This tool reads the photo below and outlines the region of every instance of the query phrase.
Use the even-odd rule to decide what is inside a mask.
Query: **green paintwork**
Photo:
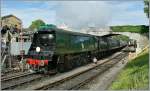
[[[89,51],[97,50],[98,42],[98,41],[95,36],[87,34],[85,34],[77,32],[67,31],[63,29],[60,29],[55,27],[49,26],[47,26],[43,27],[45,26],[41,27],[41,29],[39,29],[39,32],[43,31],[42,32],[46,31],[45,32],[45,33],[49,31],[50,32],[54,34],[55,36],[55,51],[54,49],[55,54],[63,54],[78,53],[82,52]]]
[[[55,33],[56,37],[56,48],[55,53],[58,54],[64,54],[77,53],[87,51],[92,51],[97,49],[97,41],[95,37],[91,35],[92,36],[84,34],[76,33],[61,30],[57,31],[57,29]]]

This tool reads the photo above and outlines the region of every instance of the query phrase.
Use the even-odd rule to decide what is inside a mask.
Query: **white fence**
[[[28,51],[31,45],[31,42],[25,42],[23,44],[21,44],[21,42],[13,42],[11,43],[10,51],[11,55],[20,55],[20,50],[25,50],[25,56],[28,53]],[[22,45],[23,45],[23,46]],[[23,49],[22,49],[23,48]]]

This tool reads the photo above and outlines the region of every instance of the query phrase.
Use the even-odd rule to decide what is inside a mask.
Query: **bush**
[[[148,33],[149,31],[149,26],[141,25],[135,26],[127,25],[125,26],[111,26],[112,31],[115,32],[126,32],[139,33]]]

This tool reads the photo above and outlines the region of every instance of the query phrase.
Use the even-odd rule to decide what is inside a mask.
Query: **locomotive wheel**
[[[86,63],[86,61],[84,57],[83,59],[83,65],[87,64]]]
[[[72,67],[75,68],[76,68],[76,60],[74,58],[73,61]]]
[[[73,61],[69,60],[66,60],[66,67],[65,65],[66,69],[67,70],[71,70],[72,68],[72,63],[71,62]]]
[[[65,60],[64,56],[60,56],[59,58],[58,56],[58,62],[61,60],[61,62],[62,63],[57,63],[57,71],[61,73],[64,72],[65,72],[65,61],[63,60]]]
[[[75,67],[78,67],[78,58],[76,58],[75,63]]]
[[[48,73],[48,70],[45,68],[43,68],[43,73],[46,74]]]
[[[75,60],[70,60],[71,64],[70,62],[71,66],[70,64],[72,70],[74,67],[74,62],[73,61]]]
[[[87,63],[90,63],[91,62],[91,58],[89,54],[87,57]]]
[[[81,67],[81,58],[78,58],[77,63],[78,68],[80,65]]]
[[[86,55],[85,59],[84,57],[85,63],[86,64],[88,64],[88,56]]]
[[[74,64],[76,69],[77,66],[78,68],[78,58],[77,58],[74,63],[76,64]]]
[[[69,68],[70,64],[69,61],[66,55],[64,58],[64,67],[65,71],[68,71],[70,67]]]
[[[84,57],[80,60],[82,60],[82,65],[85,65],[86,63],[86,59]]]
[[[56,64],[59,66],[57,66],[57,70],[62,73],[63,72],[65,72],[65,68],[63,63]]]

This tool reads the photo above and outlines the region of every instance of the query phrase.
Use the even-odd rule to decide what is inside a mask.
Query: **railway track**
[[[23,72],[19,70],[14,70],[13,68],[11,69],[4,71],[6,72],[1,72],[1,79],[2,79],[9,76],[13,76],[19,74],[21,74],[28,71],[29,70],[24,70],[24,72]]]
[[[68,89],[76,89],[78,88],[93,78],[93,79],[98,75],[102,73],[110,68],[121,59],[126,55],[124,54],[120,54],[116,56],[109,59],[105,63],[105,61],[101,64],[99,64],[95,66],[94,67],[81,72],[76,73],[68,77],[56,80],[51,83],[47,85],[41,86],[35,88],[33,89],[39,90],[54,89],[54,90],[65,89],[65,90]],[[33,84],[30,84],[30,83],[35,81],[40,84],[41,83],[37,80],[44,77],[44,75],[35,74],[26,72],[23,73],[17,74],[17,73],[13,75],[1,78],[2,80],[1,79],[1,84],[2,90],[13,89],[14,89],[19,86],[19,87],[22,86],[24,87],[25,85],[29,86]],[[51,78],[53,78],[52,76]],[[114,61],[115,60],[117,61]],[[93,75],[94,74],[96,75]]]
[[[24,73],[17,73],[13,75],[8,76],[1,78],[1,84],[2,90],[4,90],[14,88],[19,85],[30,82],[34,80],[36,80],[42,77],[42,75],[32,73],[26,72],[22,72]]]
[[[1,77],[14,73],[16,73],[18,72],[11,69],[8,69],[10,70],[6,70],[4,73],[2,70],[1,75]]]
[[[71,76],[61,79],[49,84],[39,87],[35,88],[35,90],[75,90],[79,88],[85,84],[89,81],[93,79],[107,70],[117,63],[123,58],[127,56],[127,53],[122,53],[112,58],[107,61],[102,63],[102,64],[95,66],[94,67],[81,72],[75,74]]]
[[[13,79],[21,77],[28,75],[33,74],[33,73],[27,71],[25,72],[20,72],[12,73],[8,75],[8,74],[1,77],[1,82],[7,81]]]

